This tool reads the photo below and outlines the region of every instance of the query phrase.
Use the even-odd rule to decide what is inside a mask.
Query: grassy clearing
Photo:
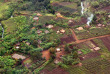
[[[53,19],[55,19],[55,17],[51,16],[47,16],[49,15],[45,16],[41,16],[39,19],[39,23],[44,24],[49,21]],[[48,18],[48,19],[47,20],[47,18]]]
[[[77,4],[76,3],[72,3],[68,5],[66,5],[66,7],[74,9],[77,9]]]
[[[11,16],[13,9],[9,7],[11,6],[8,5],[8,3],[0,3],[0,20],[3,20],[9,18]]]
[[[10,33],[15,33],[18,29],[19,31],[18,27],[22,27],[21,28],[25,25],[26,25],[26,17],[22,16],[17,16],[19,17],[14,17],[7,20],[1,22],[3,25],[5,29],[5,31],[7,34]]]

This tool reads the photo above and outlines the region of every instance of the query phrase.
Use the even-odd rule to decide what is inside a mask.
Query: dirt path
[[[72,33],[72,34],[76,41],[74,41],[76,44],[80,43],[91,40],[99,38],[102,38],[110,36],[110,35],[106,35],[94,37],[86,39],[79,40],[76,35],[74,31],[75,30],[70,29]],[[73,41],[71,42],[73,43]],[[71,43],[70,42],[70,44],[71,44]]]
[[[74,42],[79,43],[80,43],[91,40],[99,38],[102,38],[110,36],[110,35],[103,35],[105,36],[100,36],[91,38],[80,40]]]
[[[73,39],[74,37],[77,42],[79,41],[75,33],[72,29],[70,29],[71,33],[72,31]]]

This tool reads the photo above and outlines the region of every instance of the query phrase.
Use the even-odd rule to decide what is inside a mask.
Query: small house
[[[77,27],[79,28],[75,28],[80,31],[81,30],[83,30],[83,27]]]
[[[70,20],[67,22],[71,23],[74,21]]]
[[[57,34],[61,32],[59,31],[57,31]]]
[[[57,13],[56,16],[59,17],[64,17],[59,13]]]
[[[62,50],[60,48],[56,48],[57,53],[58,52]]]
[[[22,55],[16,53],[12,55],[12,58],[17,59],[15,60],[22,59],[22,60],[26,59],[26,57]]]
[[[45,33],[48,34],[50,32],[47,30],[45,30]]]
[[[38,20],[40,18],[36,16],[36,17],[33,18],[33,20]]]
[[[31,42],[26,42],[26,46],[27,44],[29,47],[30,43]]]
[[[48,25],[47,28],[53,28],[53,25]]]
[[[65,33],[65,30],[63,29],[60,30],[61,33]]]
[[[55,58],[54,63],[57,64],[62,61],[58,59],[56,59]]]
[[[41,34],[43,32],[39,30],[36,31],[37,34]]]
[[[80,51],[78,51],[78,54],[82,54],[82,52]]]
[[[39,13],[37,13],[37,16],[43,16]]]
[[[16,45],[16,49],[19,49],[21,47],[17,46]]]
[[[98,27],[101,27],[103,25],[101,24],[97,24]]]
[[[93,49],[97,51],[101,49],[99,47],[95,47],[95,48]]]

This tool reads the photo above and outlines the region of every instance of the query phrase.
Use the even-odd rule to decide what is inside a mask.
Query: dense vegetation
[[[109,59],[110,55],[108,50],[101,39],[95,39],[92,41],[85,40],[85,41],[80,43],[80,39],[85,39],[92,38],[104,35],[110,34],[110,11],[106,8],[109,4],[110,6],[110,1],[106,0],[90,0],[92,1],[88,0],[86,2],[82,0],[1,0],[0,3],[0,24],[1,22],[0,31],[0,73],[17,74],[24,74],[28,73],[30,74],[35,73],[35,74],[40,72],[40,71],[44,69],[44,70],[48,68],[50,71],[58,67],[62,68],[69,72],[71,74],[75,71],[77,73],[98,73],[100,72],[98,71],[102,69],[105,73],[105,70],[103,67],[109,68],[108,67],[106,63],[109,63]],[[88,14],[89,16],[90,12],[94,14],[94,17],[88,28],[87,23],[86,25]],[[80,6],[81,1],[83,1],[85,6],[85,11],[89,13],[84,13],[84,15],[81,15],[81,4]],[[25,57],[25,59],[20,58],[20,59],[15,58],[11,57],[15,54],[19,54]],[[88,57],[91,53],[94,53],[98,55],[98,57],[96,56],[95,58],[91,56],[89,62]],[[96,47],[98,47],[102,50],[95,50]],[[74,37],[74,33],[78,39],[79,42],[76,41],[78,40]],[[61,49],[61,50],[57,52],[57,49]],[[78,28],[80,28],[83,30],[78,30]],[[45,55],[46,57],[41,57]],[[97,66],[93,65],[92,64],[97,64],[95,65]],[[3,29],[4,29],[4,33],[3,33]],[[108,37],[108,41],[110,40]],[[3,37],[2,39],[2,33]],[[100,62],[100,64],[97,63]],[[81,65],[84,64],[84,66]],[[94,69],[91,68],[94,67]],[[84,56],[85,58],[82,57]]]

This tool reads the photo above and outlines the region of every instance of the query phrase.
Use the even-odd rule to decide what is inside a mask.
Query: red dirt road
[[[73,38],[75,38],[76,41],[79,41],[75,33],[72,29],[69,30],[72,32]]]

